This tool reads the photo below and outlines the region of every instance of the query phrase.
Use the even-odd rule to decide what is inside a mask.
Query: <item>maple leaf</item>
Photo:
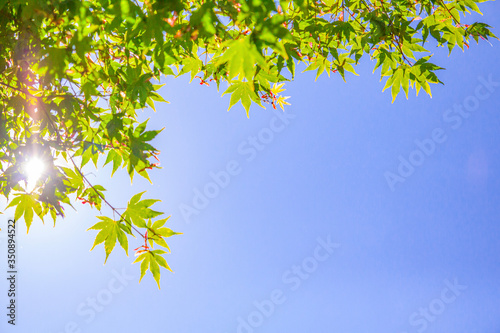
[[[169,266],[166,261],[161,255],[167,253],[166,251],[162,250],[150,250],[143,253],[136,258],[133,263],[142,262],[140,267],[141,271],[141,275],[139,281],[140,282],[144,276],[147,270],[149,269],[158,285],[159,290],[160,288],[160,266],[161,266],[170,271],[173,272]]]
[[[264,58],[255,45],[251,40],[250,36],[246,36],[243,38],[236,40],[227,41],[228,48],[217,61],[216,64],[219,65],[226,63],[229,71],[229,78],[232,79],[238,77],[246,78],[248,80],[252,80],[256,71],[256,64],[263,68],[268,68]]]
[[[170,217],[170,216],[164,219],[158,220],[152,223],[150,219],[147,225],[149,231],[149,235],[150,235],[148,239],[151,247],[153,247],[154,243],[155,243],[165,248],[170,252],[170,249],[164,238],[170,237],[174,235],[178,235],[183,233],[175,232],[168,228],[163,226]]]
[[[276,82],[270,90],[271,91],[273,95],[277,95],[281,92],[286,90],[285,89],[281,87],[285,86],[284,85],[284,83],[279,84],[279,86]]]
[[[284,112],[284,105],[290,105],[290,103],[286,102],[286,98],[287,99],[291,96],[279,96],[276,101],[277,105],[278,103]]]
[[[43,220],[42,209],[40,203],[37,201],[35,196],[31,194],[18,194],[11,202],[6,208],[12,207],[16,207],[15,212],[15,220],[17,220],[24,215],[24,219],[27,226],[27,232],[29,232],[29,229],[33,220],[34,212]]]
[[[106,255],[105,264],[109,255],[114,248],[117,241],[118,241],[128,256],[128,241],[127,237],[126,232],[128,232],[127,226],[108,217],[104,216],[97,216],[101,221],[97,223],[88,229],[86,230],[99,230],[98,234],[97,234],[93,245],[91,251],[93,250],[95,246],[104,242],[104,246]]]
[[[259,97],[255,91],[253,84],[249,82],[232,81],[232,83],[226,91],[222,95],[229,93],[231,94],[230,103],[228,110],[235,104],[240,100],[245,109],[247,113],[247,117],[249,117],[249,112],[251,101],[253,101],[262,107],[261,101]]]
[[[146,220],[156,217],[163,214],[162,212],[155,211],[150,208],[153,204],[162,200],[152,199],[148,199],[140,200],[145,191],[133,196],[129,202],[127,208],[122,216],[125,220],[130,221],[135,225],[139,227],[146,228]]]

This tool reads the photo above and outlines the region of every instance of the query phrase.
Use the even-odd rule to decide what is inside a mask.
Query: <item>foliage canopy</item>
[[[442,68],[430,62],[429,45],[468,49],[470,41],[495,37],[485,23],[462,24],[465,14],[480,13],[477,3],[483,0],[235,0],[146,0],[142,2],[131,0],[50,1],[46,0],[1,0],[0,9],[0,193],[10,201],[8,207],[15,207],[15,219],[24,218],[28,231],[35,215],[42,219],[49,215],[56,221],[57,216],[64,216],[64,207],[76,202],[87,203],[100,211],[107,205],[113,216],[98,216],[98,222],[88,229],[98,231],[92,248],[103,243],[107,261],[117,242],[128,253],[128,236],[139,235],[145,243],[135,250],[141,271],[141,280],[148,268],[160,286],[160,267],[170,269],[163,255],[170,251],[165,239],[178,233],[164,226],[168,218],[151,208],[158,200],[142,199],[143,192],[133,196],[124,210],[118,211],[106,199],[104,186],[93,184],[83,175],[82,168],[91,161],[97,168],[99,160],[112,164],[112,173],[125,167],[131,180],[137,174],[149,180],[148,170],[158,167],[158,150],[150,143],[161,130],[147,130],[147,121],[139,123],[136,110],[155,107],[155,102],[166,102],[158,93],[160,77],[187,75],[203,84],[224,87],[224,94],[231,94],[229,108],[240,102],[248,114],[252,103],[284,108],[287,97],[281,95],[284,82],[294,78],[297,64],[303,62],[307,71],[316,71],[316,75],[337,73],[344,79],[347,71],[356,74],[354,67],[364,55],[372,59],[395,99],[402,88],[407,97],[410,86],[431,94],[430,83],[441,83],[435,72]],[[35,157],[45,162],[45,171],[35,184],[28,185],[25,164]],[[63,159],[71,167],[61,165]]]

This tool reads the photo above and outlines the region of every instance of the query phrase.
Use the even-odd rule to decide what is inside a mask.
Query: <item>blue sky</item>
[[[346,84],[337,76],[322,76],[314,83],[314,72],[302,73],[286,86],[292,105],[286,108],[287,116],[253,106],[249,120],[240,105],[226,113],[229,97],[221,97],[215,88],[188,82],[188,78],[168,79],[161,93],[171,103],[143,113],[152,129],[166,128],[154,141],[161,152],[162,170],[152,172],[153,185],[137,178],[132,187],[124,174],[109,178],[109,167],[88,177],[108,189],[107,198],[120,208],[135,193],[147,190],[146,197],[162,199],[157,208],[173,216],[168,222],[171,228],[185,234],[170,238],[172,253],[166,257],[175,274],[163,271],[161,292],[149,273],[138,285],[139,267],[117,247],[105,266],[102,245],[89,253],[95,233],[86,229],[95,223],[95,213],[81,205],[53,228],[50,222],[33,224],[28,235],[22,225],[18,230],[18,315],[15,329],[0,321],[0,332],[143,332],[151,330],[176,333],[329,332],[355,333],[474,332],[500,332],[500,244],[500,199],[499,110],[500,94],[499,41],[475,43],[464,53],[457,49],[448,58],[446,49],[436,49],[434,62],[447,69],[438,75],[445,85],[433,86],[433,98],[411,91],[408,101],[401,94],[393,104],[377,73],[372,74],[373,63],[366,61],[356,68],[360,76],[348,75]],[[478,19],[498,28],[500,4],[492,2],[482,5],[484,16]],[[131,249],[141,245],[138,239],[131,242]],[[5,249],[5,228],[0,242]],[[1,290],[7,289],[6,280],[0,282]],[[202,201],[196,193],[211,196]],[[8,301],[2,290],[1,303]],[[0,266],[5,272],[5,257]]]

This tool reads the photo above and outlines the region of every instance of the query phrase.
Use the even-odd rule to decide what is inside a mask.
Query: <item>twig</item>
[[[78,171],[84,182],[88,184],[97,195],[112,209],[113,213],[115,213],[119,216],[121,220],[125,221],[131,228],[144,238],[145,236],[129,221],[122,216],[113,205],[110,204],[100,192],[95,189],[95,188],[86,177],[76,163],[71,155],[72,154],[68,154],[70,160],[77,171]],[[58,130],[50,117],[50,115],[44,107],[42,107],[42,110],[46,115],[49,121],[49,123],[53,128],[56,134],[56,136],[60,144],[62,144],[62,140],[58,131]]]

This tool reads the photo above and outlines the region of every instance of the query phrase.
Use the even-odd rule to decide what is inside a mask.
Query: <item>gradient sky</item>
[[[17,326],[6,325],[6,280],[0,281],[1,311],[0,332],[107,332],[237,333],[296,332],[381,333],[500,332],[500,154],[499,116],[500,88],[500,42],[474,44],[464,53],[457,49],[448,58],[446,49],[436,49],[434,62],[447,69],[438,74],[445,85],[433,86],[433,97],[411,91],[408,101],[401,94],[392,105],[389,91],[381,93],[384,83],[379,81],[379,73],[372,74],[373,63],[366,61],[356,68],[360,76],[347,75],[347,84],[338,76],[322,76],[314,83],[315,72],[302,73],[286,86],[292,105],[286,108],[287,117],[253,105],[250,120],[240,105],[227,112],[229,96],[220,97],[215,87],[189,83],[187,77],[166,80],[161,93],[170,103],[142,113],[153,129],[166,128],[153,142],[161,151],[162,170],[152,172],[153,185],[137,178],[132,187],[124,173],[110,179],[110,167],[88,176],[90,180],[108,188],[107,198],[119,208],[134,194],[146,190],[145,197],[162,199],[156,208],[172,215],[168,226],[185,234],[168,239],[173,253],[166,257],[175,274],[162,271],[160,292],[150,273],[138,285],[139,267],[117,247],[105,265],[102,245],[89,252],[96,233],[84,231],[96,222],[95,213],[81,205],[56,224],[35,222],[28,235],[21,223],[18,232],[18,303]],[[477,19],[499,28],[500,3],[488,2],[481,7],[485,15]],[[232,172],[223,187],[214,187],[213,177],[229,167]],[[197,193],[207,190],[213,198],[194,203]],[[5,230],[2,226],[0,245],[5,254]],[[6,257],[1,255],[0,270],[6,272]],[[140,246],[140,239],[130,241],[130,249]],[[186,214],[187,205],[196,210],[196,214]],[[3,227],[9,216],[1,215]]]

